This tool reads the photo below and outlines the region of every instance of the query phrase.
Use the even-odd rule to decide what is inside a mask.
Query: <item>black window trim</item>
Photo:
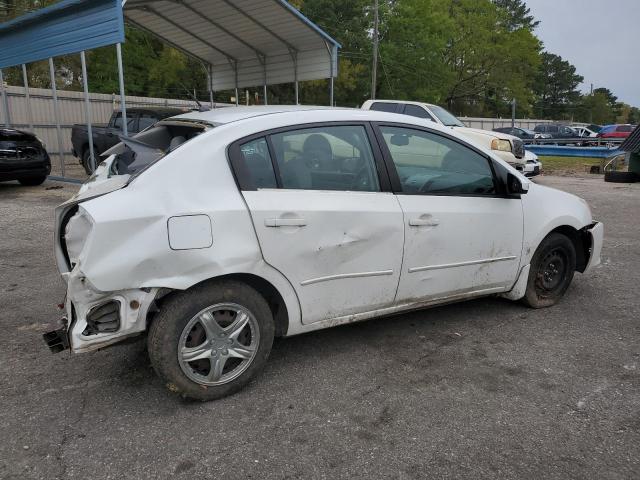
[[[392,192],[388,168],[384,159],[384,155],[380,147],[370,122],[358,121],[326,121],[303,124],[299,124],[265,130],[246,136],[231,143],[227,148],[227,159],[239,190],[244,191],[258,191],[255,183],[241,153],[240,146],[257,139],[266,138],[271,162],[276,178],[277,190],[291,190],[282,187],[282,181],[271,138],[272,135],[286,132],[313,128],[347,126],[363,126],[372,151],[380,188],[379,192],[361,191],[354,190],[353,193],[375,193]]]
[[[507,193],[506,180],[508,172],[483,152],[471,144],[462,142],[457,138],[440,131],[434,130],[423,126],[394,122],[371,122],[380,149],[387,169],[393,193],[403,195],[440,196],[463,197],[500,198],[520,198],[520,195],[512,195]],[[432,193],[426,192],[404,192],[394,163],[381,131],[380,126],[405,128],[420,131],[441,137],[452,141],[475,152],[485,159],[489,164],[491,170],[496,192],[492,194],[471,194],[436,192]]]
[[[403,104],[402,105],[402,109],[400,113],[417,118],[421,118],[422,119],[431,121],[435,123],[439,123],[438,122],[434,117],[424,106],[420,105],[405,103]],[[409,113],[404,112],[408,106],[412,106],[423,110],[427,116],[426,118],[422,117],[418,117]]]

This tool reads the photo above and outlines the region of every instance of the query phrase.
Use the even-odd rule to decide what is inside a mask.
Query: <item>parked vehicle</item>
[[[51,162],[44,144],[33,133],[7,128],[0,128],[0,181],[18,180],[22,185],[40,185],[45,181],[51,170]]]
[[[546,134],[550,136],[547,138],[560,139],[574,139],[579,136],[577,132],[569,126],[561,124],[552,123],[538,124],[534,129],[535,133]]]
[[[129,134],[135,134],[154,124],[161,119],[184,113],[184,109],[160,107],[146,107],[144,108],[133,108],[127,109],[127,128]],[[108,123],[92,125],[92,132],[95,156],[98,156],[121,141],[118,136],[122,135],[122,111],[114,111]],[[87,124],[77,124],[72,127],[71,139],[73,155],[78,158],[80,163],[88,174],[92,174],[92,170],[89,159],[90,155]]]
[[[532,130],[524,128],[518,127],[502,127],[498,128],[494,128],[493,131],[504,133],[515,136],[522,139],[528,139],[526,140],[541,138],[552,138],[549,134],[542,133],[538,133]]]
[[[44,336],[52,350],[93,351],[148,331],[148,350],[153,367],[173,393],[202,400],[216,399],[238,390],[265,365],[274,336],[288,336],[413,309],[489,295],[499,295],[538,308],[554,305],[566,292],[576,271],[586,272],[599,263],[604,226],[593,220],[587,203],[573,195],[532,183],[491,150],[482,148],[457,131],[432,121],[384,112],[297,106],[227,108],[202,113],[192,112],[163,121],[108,151],[109,156],[77,195],[56,209],[55,257],[67,287],[65,325]]]
[[[387,100],[368,100],[362,105],[362,109],[404,114],[425,119],[456,130],[481,146],[492,150],[519,171],[524,171],[526,163],[524,159],[524,145],[521,139],[511,135],[479,129],[468,128],[458,119],[444,108],[436,105],[418,102]]]
[[[585,137],[589,138],[593,138],[597,137],[597,131],[593,131],[587,126],[576,125],[572,125],[571,128],[576,131],[579,137],[585,138]]]
[[[627,138],[635,128],[635,125],[625,124],[618,124],[616,125],[606,125],[598,132],[597,136],[600,138]]]
[[[542,172],[542,164],[536,154],[526,149],[525,156],[526,164],[523,172],[525,176],[530,177],[536,176]]]

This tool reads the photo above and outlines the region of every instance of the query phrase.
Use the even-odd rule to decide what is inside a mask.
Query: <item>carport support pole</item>
[[[52,93],[54,104],[54,113],[56,124],[57,135],[59,155],[60,157],[61,174],[64,178],[65,174],[64,153],[62,136],[60,122],[60,116],[56,85],[55,74],[55,70],[54,65],[53,58],[49,58],[49,64],[51,85]]]
[[[85,113],[86,117],[90,157],[88,162],[92,172],[96,169],[97,160],[94,154],[94,149],[92,129],[91,111],[88,87],[88,83],[86,63],[85,52],[82,50],[80,54],[81,58],[81,64],[83,81],[83,85],[85,105]]]
[[[125,93],[124,80],[123,69],[122,54],[121,43],[117,43],[116,48],[118,68],[119,83],[121,102],[121,109],[122,113],[123,127],[122,127],[124,136],[128,136],[128,129],[126,111],[126,104]]]
[[[211,64],[209,64],[208,67],[208,83],[209,87],[210,105],[210,109],[214,109],[213,86],[213,68]]]
[[[30,131],[34,132],[33,114],[30,99],[30,93],[26,65],[22,64],[23,83],[25,91],[25,95],[27,106],[29,122]]]
[[[8,127],[10,126],[10,113],[9,108],[8,95],[6,90],[4,86],[4,80],[2,71],[0,68],[0,93],[2,94],[4,106],[5,118],[5,126]]]

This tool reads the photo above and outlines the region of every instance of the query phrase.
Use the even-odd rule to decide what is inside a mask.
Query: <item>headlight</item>
[[[86,242],[93,225],[93,221],[87,212],[80,206],[77,213],[70,218],[65,228],[65,240],[67,253],[71,264],[71,269],[78,261]]]
[[[497,139],[493,139],[491,143],[491,149],[500,151],[511,152],[512,150],[511,143],[509,140]]]

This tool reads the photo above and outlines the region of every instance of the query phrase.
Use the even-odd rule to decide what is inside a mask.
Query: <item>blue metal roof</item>
[[[0,24],[0,68],[12,66],[91,49],[124,41],[124,30],[121,0],[64,0],[58,3]]]

